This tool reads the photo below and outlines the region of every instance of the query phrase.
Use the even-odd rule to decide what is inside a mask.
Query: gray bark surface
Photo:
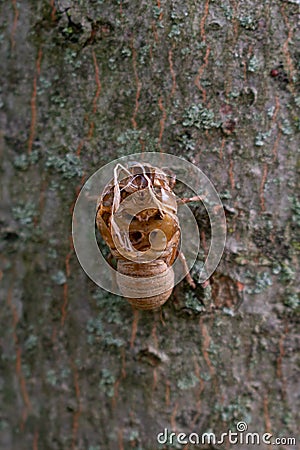
[[[249,431],[299,439],[299,394],[299,233],[300,212],[299,189],[299,122],[299,1],[209,0],[157,2],[137,1],[0,1],[0,35],[0,148],[1,170],[0,293],[1,303],[0,448],[14,450],[116,450],[170,448],[198,449],[211,448],[271,448],[267,445],[158,445],[156,435],[165,428],[180,433],[226,432],[240,421],[247,421]],[[100,290],[84,273],[73,250],[71,236],[72,208],[82,183],[98,168],[122,155],[143,151],[162,151],[186,158],[204,171],[214,183],[226,209],[228,234],[225,252],[209,288],[192,290],[186,282],[180,284],[160,312],[135,312],[125,300]],[[201,225],[201,208],[194,203],[193,210]],[[295,449],[300,447],[274,445],[279,449]]]

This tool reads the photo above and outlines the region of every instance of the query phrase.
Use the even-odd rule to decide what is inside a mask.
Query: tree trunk
[[[1,159],[1,326],[2,334],[0,447],[13,450],[84,450],[180,448],[189,449],[224,448],[246,449],[244,443],[202,444],[158,444],[157,436],[159,432],[214,433],[218,437],[244,420],[249,431],[281,437],[296,437],[299,420],[299,302],[298,298],[299,240],[296,235],[300,217],[297,181],[300,124],[298,0],[169,1],[21,1],[1,1],[1,89],[0,93]],[[193,289],[183,281],[160,311],[135,311],[124,299],[101,290],[85,275],[73,251],[71,229],[72,210],[81,185],[96,169],[121,156],[142,151],[164,152],[181,156],[201,168],[213,182],[223,202],[227,219],[227,243],[222,259],[208,287]],[[201,210],[195,203],[192,209],[201,225]],[[269,448],[265,443],[248,448]],[[275,448],[297,448],[292,444]],[[197,282],[197,270],[191,272]]]

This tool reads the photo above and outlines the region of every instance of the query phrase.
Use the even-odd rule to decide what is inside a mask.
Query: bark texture
[[[165,428],[177,432],[225,432],[239,421],[248,422],[250,432],[299,437],[299,302],[298,291],[300,202],[296,195],[299,166],[300,95],[299,90],[299,1],[245,0],[131,1],[1,0],[0,55],[1,260],[1,387],[0,447],[12,450],[116,450],[169,448],[204,449],[207,445],[158,445],[156,435]],[[185,282],[179,286],[160,312],[135,312],[124,300],[99,289],[83,272],[72,249],[71,212],[80,186],[97,168],[119,156],[142,151],[165,151],[185,158],[199,166],[213,181],[226,207],[228,236],[225,253],[208,289],[191,290]],[[244,450],[245,444],[211,446]],[[200,208],[193,208],[201,223]],[[270,448],[264,444],[245,448]],[[271,448],[296,448],[278,445]]]

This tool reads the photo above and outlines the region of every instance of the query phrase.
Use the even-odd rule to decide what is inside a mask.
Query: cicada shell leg
[[[191,275],[190,274],[189,269],[187,264],[186,259],[183,253],[180,250],[178,255],[181,262],[183,266],[184,270],[186,274],[185,277],[189,285],[194,289],[196,289],[196,285]]]
[[[178,204],[178,205],[183,204],[194,202],[202,202],[204,198],[203,196],[192,196],[194,197],[184,198],[180,198],[177,200]]]

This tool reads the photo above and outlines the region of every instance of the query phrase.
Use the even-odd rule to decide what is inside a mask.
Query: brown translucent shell
[[[153,309],[162,305],[170,296],[173,288],[174,280],[174,274],[171,267],[177,255],[177,250],[180,239],[180,229],[177,214],[177,208],[176,197],[172,190],[175,182],[174,174],[167,174],[163,170],[147,165],[137,165],[126,169],[125,175],[119,182],[116,190],[116,180],[112,180],[104,189],[97,202],[96,224],[103,238],[118,261],[117,270],[120,275],[117,279],[120,290],[132,305],[140,309]],[[114,233],[112,219],[114,203],[116,192],[118,192],[118,208],[123,210],[123,214],[127,214],[130,222],[129,229],[129,239],[134,249],[140,252],[147,251],[151,246],[159,251],[159,259],[148,263],[139,264],[126,259],[118,250],[113,239]],[[150,188],[151,194],[157,201],[157,207],[148,207],[145,201],[145,209],[141,209],[137,215],[133,213],[134,209],[130,203],[130,195],[137,192],[141,200]],[[156,292],[153,283],[159,284],[165,287],[165,291],[161,294],[153,295],[151,297],[131,298],[130,293],[134,289],[141,289],[145,292]],[[121,274],[130,276],[122,278]]]

